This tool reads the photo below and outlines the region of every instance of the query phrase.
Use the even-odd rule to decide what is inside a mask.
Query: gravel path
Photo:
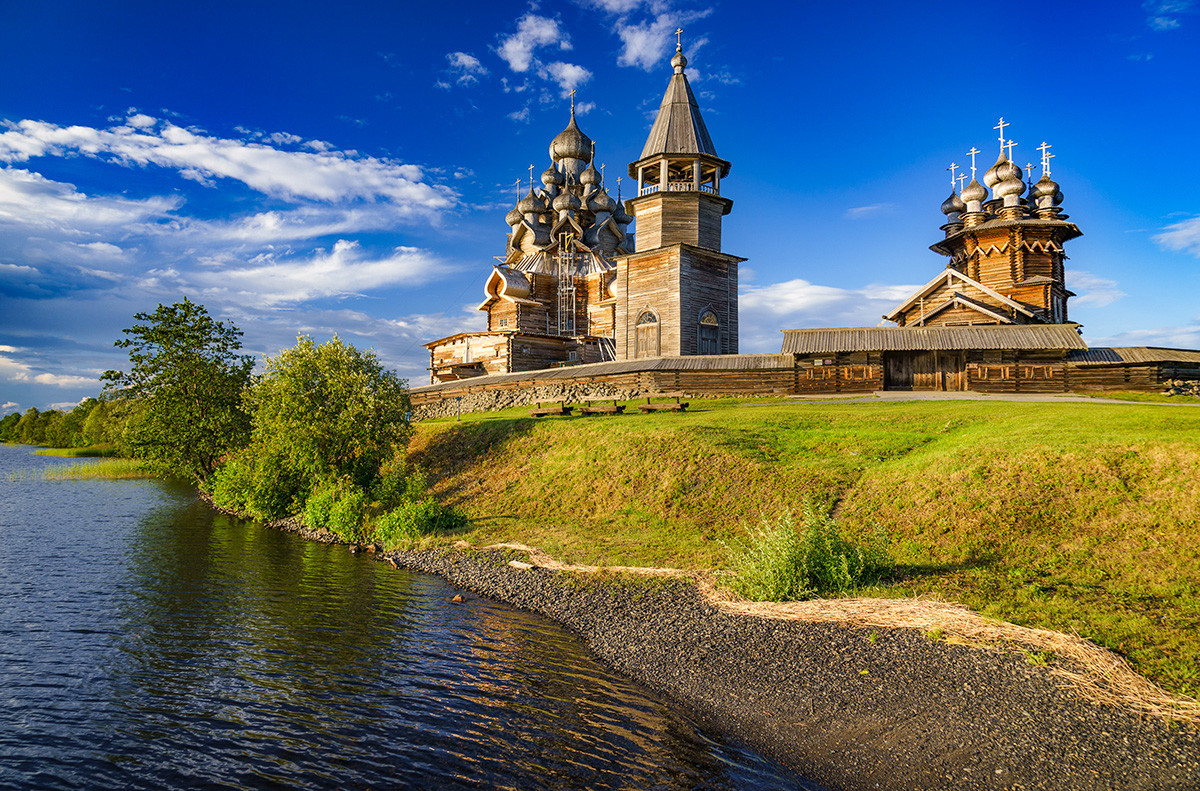
[[[933,642],[913,630],[851,627],[776,620],[722,613],[685,582],[621,583],[590,581],[536,567],[522,571],[508,565],[509,556],[496,551],[432,551],[389,552],[381,557],[405,568],[436,574],[469,591],[547,615],[579,634],[597,655],[618,670],[682,704],[701,721],[833,789],[1200,789],[1200,733],[1182,726],[1146,720],[1088,702],[1018,655]]]

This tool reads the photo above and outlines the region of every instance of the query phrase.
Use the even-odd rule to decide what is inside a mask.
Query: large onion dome
[[[570,121],[567,127],[554,138],[549,147],[549,152],[552,159],[557,162],[565,158],[570,158],[587,161],[593,148],[593,142],[579,128],[576,122],[574,109],[572,105]]]
[[[515,226],[522,220],[522,214],[518,206],[514,206],[512,210],[509,211],[505,217],[506,224],[510,226]]]
[[[594,168],[593,163],[590,162],[579,178],[580,183],[587,186],[600,184],[600,173]]]
[[[962,190],[961,197],[964,202],[981,202],[987,198],[987,190],[977,180],[974,179]]]
[[[941,210],[943,214],[948,215],[956,213],[961,213],[966,210],[966,206],[962,199],[959,195],[952,190],[951,195],[945,200],[941,206]]]
[[[1019,196],[1025,192],[1027,188],[1020,168],[1013,163],[1008,162],[1000,167],[1000,171],[1004,177],[993,189],[994,195],[998,198],[1004,198],[1011,195]]]

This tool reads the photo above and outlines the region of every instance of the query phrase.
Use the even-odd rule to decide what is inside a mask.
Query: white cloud
[[[0,410],[9,410],[19,406],[17,402],[9,401],[0,406]]]
[[[639,7],[643,4],[643,0],[589,0],[592,6],[614,14],[625,14]]]
[[[781,347],[782,339],[778,332],[782,329],[847,326],[877,326],[883,316],[920,287],[916,285],[872,284],[860,289],[849,289],[820,285],[799,278],[779,283],[741,286],[739,301],[739,320],[742,351],[746,353],[777,352]]]
[[[569,38],[556,19],[540,16],[531,12],[525,14],[518,22],[517,31],[502,40],[498,49],[498,54],[508,65],[512,71],[520,73],[528,71],[535,61],[534,54],[537,49],[553,45],[563,50],[572,49]]]
[[[1160,233],[1152,237],[1153,241],[1161,247],[1168,250],[1179,252],[1185,252],[1200,258],[1200,217],[1194,217],[1168,226]]]
[[[594,110],[598,105],[594,102],[580,102],[575,105],[575,110],[577,115],[585,115]]]
[[[895,208],[894,204],[888,203],[875,204],[850,208],[845,211],[844,216],[849,219],[861,219],[872,215],[889,212]]]
[[[1148,14],[1147,25],[1158,32],[1180,28],[1181,24],[1178,16],[1192,12],[1195,4],[1194,0],[1146,0],[1143,4],[1143,10]]]
[[[1129,331],[1102,338],[1084,337],[1089,346],[1153,346],[1189,349],[1200,349],[1200,323],[1194,323],[1188,326],[1152,328]]]
[[[660,14],[653,19],[642,23],[622,21],[618,23],[617,31],[622,43],[622,50],[618,58],[618,64],[626,66],[636,66],[648,71],[670,51],[671,34],[677,26],[675,18],[667,14]]]
[[[529,105],[527,105],[521,109],[508,114],[507,117],[512,120],[520,122],[529,122],[531,110]]]
[[[450,65],[450,69],[458,84],[466,86],[479,81],[480,77],[488,75],[488,71],[476,57],[464,52],[449,52],[446,57]]]
[[[77,191],[73,185],[49,180],[38,173],[18,168],[0,168],[0,224],[47,229],[72,229],[77,232],[104,228],[138,226],[165,218],[183,203],[179,197],[156,197],[140,200],[117,197],[90,197]]]
[[[98,385],[98,375],[88,376],[71,375],[67,374],[37,373],[27,364],[0,354],[0,381],[6,381],[17,383],[38,384],[59,387],[75,387],[85,385]]]
[[[592,76],[592,72],[581,66],[563,62],[552,62],[545,67],[553,81],[557,83],[565,96],[572,90],[587,82]]]
[[[366,255],[356,241],[338,240],[330,251],[319,250],[305,258],[283,258],[267,253],[256,257],[247,264],[239,264],[185,274],[169,270],[150,272],[161,282],[177,281],[190,282],[210,293],[244,304],[274,306],[286,303],[299,303],[319,298],[350,296],[389,286],[421,284],[445,274],[447,267],[427,252],[412,247],[400,247],[383,257],[376,258]]]
[[[1072,306],[1090,305],[1096,307],[1104,307],[1127,295],[1119,289],[1117,281],[1098,277],[1084,270],[1070,269],[1067,273],[1067,287],[1078,295],[1072,299]]]
[[[423,183],[423,173],[420,167],[386,159],[360,156],[353,152],[323,149],[324,145],[305,146],[312,151],[283,151],[265,143],[217,137],[175,125],[168,121],[155,121],[153,126],[122,125],[105,129],[77,126],[63,127],[40,121],[3,122],[8,131],[0,133],[0,161],[12,163],[24,162],[34,157],[83,155],[126,166],[156,165],[177,170],[181,176],[209,185],[216,179],[234,179],[261,193],[273,197],[310,199],[319,201],[384,200],[429,211],[445,209],[454,204],[454,195],[445,188]]]

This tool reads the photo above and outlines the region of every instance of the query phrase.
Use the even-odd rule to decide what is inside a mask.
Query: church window
[[[639,316],[636,327],[636,358],[658,357],[660,353],[659,334],[659,324],[657,315],[652,311],[645,311]]]
[[[497,324],[498,328],[506,328],[509,323],[509,318],[499,318]]]
[[[719,320],[714,310],[708,309],[701,314],[699,321],[699,334],[698,353],[702,355],[719,354]]]

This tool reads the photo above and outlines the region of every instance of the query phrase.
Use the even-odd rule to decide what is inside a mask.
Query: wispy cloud
[[[38,372],[27,364],[4,355],[0,355],[0,381],[6,381],[47,385],[58,387],[74,387],[98,384],[99,370],[93,376],[86,376]]]
[[[849,219],[862,219],[874,215],[891,212],[895,209],[895,205],[891,203],[880,203],[869,205],[849,208],[844,212],[844,216]]]
[[[457,84],[465,86],[478,82],[481,77],[486,76],[489,72],[476,57],[464,52],[453,52],[446,55],[450,71]]]
[[[1195,0],[1146,0],[1143,4],[1143,9],[1147,15],[1147,23],[1150,28],[1157,31],[1164,31],[1176,29],[1181,27],[1181,16],[1191,13],[1195,10]]]
[[[1103,307],[1111,304],[1127,295],[1119,289],[1117,281],[1096,276],[1084,270],[1069,269],[1066,274],[1067,286],[1078,295],[1072,299],[1072,306],[1089,305],[1093,307]]]
[[[1168,226],[1151,239],[1163,249],[1179,252],[1184,252],[1200,258],[1200,216],[1178,222]]]

